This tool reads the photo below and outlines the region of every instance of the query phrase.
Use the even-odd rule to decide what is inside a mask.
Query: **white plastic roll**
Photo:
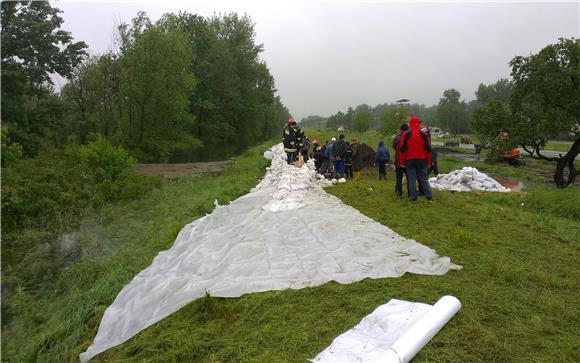
[[[444,296],[423,317],[403,334],[400,338],[396,340],[387,353],[386,361],[390,362],[407,363],[426,345],[461,308],[461,303],[456,297],[450,296]]]

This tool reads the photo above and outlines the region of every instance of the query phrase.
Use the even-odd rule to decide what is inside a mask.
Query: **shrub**
[[[58,231],[73,225],[91,209],[100,207],[107,203],[135,198],[160,185],[161,178],[138,176],[133,170],[134,159],[122,148],[113,146],[103,138],[97,138],[95,141],[85,146],[70,144],[63,150],[46,150],[33,159],[21,160],[2,172],[2,209],[3,213],[2,227],[5,234],[28,227],[48,228]]]
[[[136,161],[121,147],[116,147],[112,145],[105,139],[99,135],[96,140],[85,146],[81,146],[79,152],[80,160],[88,169],[95,182],[100,183],[107,181],[114,181],[126,177]]]

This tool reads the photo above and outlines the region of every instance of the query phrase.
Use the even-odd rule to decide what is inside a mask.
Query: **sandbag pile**
[[[504,187],[498,182],[484,173],[479,172],[476,168],[470,167],[465,167],[459,170],[455,170],[447,174],[439,174],[438,176],[430,178],[429,181],[431,188],[442,190],[447,190],[457,192],[481,191],[510,192],[510,189]]]
[[[313,160],[309,159],[302,167],[287,164],[286,155],[282,147],[275,147],[264,152],[264,158],[272,160],[271,166],[267,168],[267,172],[265,176],[262,180],[252,191],[267,189],[273,189],[272,200],[262,206],[263,209],[274,213],[301,208],[309,191],[317,186],[325,186],[334,184],[337,181],[328,180],[315,171]]]

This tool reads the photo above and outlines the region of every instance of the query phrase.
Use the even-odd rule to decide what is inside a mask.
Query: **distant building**
[[[442,131],[440,127],[436,126],[431,126],[429,125],[430,132],[435,134],[436,133],[440,133]]]
[[[349,126],[341,125],[337,128],[338,133],[339,132],[348,132],[350,131],[348,127]]]

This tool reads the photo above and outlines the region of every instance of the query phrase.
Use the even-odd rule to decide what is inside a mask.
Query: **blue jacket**
[[[383,141],[379,141],[378,145],[378,149],[375,156],[375,161],[390,161],[390,155],[388,149],[384,146],[384,142]]]
[[[326,145],[326,148],[325,152],[326,156],[328,156],[331,161],[335,160],[333,150],[333,143],[328,143],[330,144]]]

